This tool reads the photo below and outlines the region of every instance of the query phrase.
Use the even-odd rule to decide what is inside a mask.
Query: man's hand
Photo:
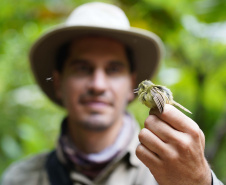
[[[139,139],[141,143],[137,148],[136,153],[138,158],[148,167],[155,178],[160,185],[211,185],[211,174],[209,166],[204,156],[205,140],[205,136],[197,124],[191,119],[174,107],[170,105],[166,104],[163,114],[156,113],[153,115],[149,115],[145,122],[145,128],[142,129],[139,135]]]

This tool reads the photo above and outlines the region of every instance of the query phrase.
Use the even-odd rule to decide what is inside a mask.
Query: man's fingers
[[[166,143],[170,142],[172,146],[176,147],[178,150],[182,151],[188,147],[189,147],[192,142],[196,143],[199,148],[201,145],[204,151],[205,143],[205,137],[203,133],[199,127],[195,122],[180,111],[174,107],[166,103],[164,112],[162,114],[158,113],[151,115],[146,119],[145,124],[145,128],[149,129],[152,132],[157,136],[163,141]]]
[[[166,145],[159,137],[154,134],[149,130],[147,128],[143,128],[140,132],[139,135],[139,139],[142,144],[149,150],[154,153],[155,153],[159,156],[164,155],[162,154],[166,153],[167,146]]]
[[[161,164],[161,160],[159,159],[158,155],[146,148],[144,145],[140,144],[139,144],[136,149],[136,154],[139,159],[151,170],[152,167],[155,166],[159,166]]]
[[[167,123],[158,118],[156,115],[150,115],[145,121],[145,128],[146,128],[152,132],[164,142],[167,143],[173,141],[179,137],[180,137],[181,133],[180,131],[176,130]]]
[[[164,110],[162,114],[154,112],[156,113],[154,114],[162,120],[169,124],[170,126],[179,131],[191,134],[195,134],[199,133],[199,126],[190,118],[184,114],[179,110],[173,106],[168,104],[166,104]]]

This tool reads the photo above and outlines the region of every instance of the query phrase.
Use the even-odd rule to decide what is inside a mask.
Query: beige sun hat
[[[131,27],[128,19],[123,11],[119,8],[113,5],[99,2],[95,2],[89,3],[80,6],[73,11],[64,24],[56,27],[51,30],[38,39],[31,49],[30,54],[30,61],[32,70],[37,81],[40,87],[51,100],[57,104],[62,105],[62,102],[56,98],[54,91],[53,83],[49,83],[45,80],[51,76],[54,69],[56,57],[56,52],[61,45],[74,39],[74,38],[90,34],[99,35],[108,37],[119,40],[131,49],[133,53],[134,61],[137,74],[137,84],[146,79],[149,79],[153,76],[157,69],[163,53],[163,45],[161,39],[153,33],[146,30]]]

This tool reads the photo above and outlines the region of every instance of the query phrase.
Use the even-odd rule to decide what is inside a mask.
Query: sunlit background
[[[220,180],[226,183],[226,12],[226,0],[111,0],[104,1],[118,5],[125,11],[131,22],[131,26],[147,29],[159,35],[166,46],[165,57],[157,75],[153,80],[154,83],[165,85],[171,89],[177,101],[193,112],[189,116],[197,122],[206,135],[206,156],[212,168]],[[63,22],[67,16],[76,6],[89,1],[85,0],[0,0],[0,7],[0,174],[13,162],[42,151],[48,151],[55,146],[60,123],[64,116],[64,111],[49,101],[36,84],[32,75],[28,61],[28,54],[30,46],[39,36],[54,25]],[[133,112],[142,127],[149,110],[141,104],[136,101],[129,106],[129,111]]]

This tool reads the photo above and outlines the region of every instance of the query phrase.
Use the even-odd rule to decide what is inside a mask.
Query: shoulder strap
[[[71,180],[69,175],[70,173],[68,169],[61,163],[57,157],[56,152],[54,149],[47,157],[46,163],[45,165],[49,179],[51,185],[73,185],[72,181]]]

